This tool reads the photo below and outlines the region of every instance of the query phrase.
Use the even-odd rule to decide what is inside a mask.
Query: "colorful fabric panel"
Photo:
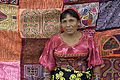
[[[98,31],[95,35],[95,39],[98,44],[100,48],[100,53],[101,53],[103,57],[108,56],[108,57],[111,56],[120,56],[120,29],[112,29],[114,30],[110,30],[99,32]]]
[[[17,16],[18,10],[18,6],[7,4],[0,4],[0,30],[7,30],[18,31],[18,25]]]
[[[97,28],[96,29],[97,31],[110,29],[115,28],[120,28],[120,1],[118,0],[111,0],[113,1],[104,2],[100,3],[100,7],[99,12],[97,23]]]
[[[20,34],[17,32],[10,31],[0,30],[0,61],[20,61],[21,47],[21,42],[22,44]]]
[[[63,4],[63,0],[19,0],[19,3],[20,9],[27,9],[25,8],[30,9],[45,9],[58,8],[62,8]]]
[[[22,61],[21,59],[22,64],[31,63],[38,63],[39,65],[39,58],[43,50],[45,44],[47,40],[48,39],[43,39],[29,38],[23,38],[22,41],[22,50],[21,57]]]
[[[47,37],[51,37],[49,36],[60,32],[60,27],[59,23],[60,11],[56,10],[47,10],[43,11],[43,21],[42,32],[43,36]],[[41,34],[41,33],[40,32],[40,34]]]
[[[41,65],[37,64],[27,64],[23,66],[22,69],[21,76],[21,80],[43,80],[41,79],[43,76],[43,69]]]
[[[103,58],[104,62],[104,65],[101,66],[101,70],[102,74],[101,80],[111,80],[111,79],[115,80],[119,80],[120,78],[119,72],[120,70],[120,56],[116,57],[105,57]]]
[[[20,62],[0,62],[0,80],[20,80]]]
[[[60,13],[60,9],[54,9],[40,10],[41,9],[37,10],[28,10],[20,9],[20,21],[19,19],[20,23],[20,30],[23,38],[48,38],[55,34],[59,33],[60,32],[59,19]]]

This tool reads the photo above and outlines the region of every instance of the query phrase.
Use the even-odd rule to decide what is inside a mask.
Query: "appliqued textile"
[[[5,30],[18,31],[18,24],[17,17],[18,19],[17,15],[18,11],[18,6],[7,4],[0,4],[0,30]]]
[[[120,28],[120,1],[118,0],[111,0],[107,2],[104,2],[100,3],[99,13],[97,22],[97,26],[96,30],[100,31],[101,30],[105,30],[115,28]]]
[[[20,61],[21,47],[22,42],[19,32],[11,31],[0,30],[0,61]]]
[[[19,15],[20,23],[20,31],[22,35],[23,38],[48,38],[55,34],[60,33],[59,19],[60,15],[60,9],[45,9],[39,10],[41,9],[37,10],[39,9],[35,10],[31,9],[32,10],[28,9],[29,10],[24,9],[20,9],[20,17]]]
[[[17,62],[0,62],[0,80],[20,80],[20,62],[19,61]]]

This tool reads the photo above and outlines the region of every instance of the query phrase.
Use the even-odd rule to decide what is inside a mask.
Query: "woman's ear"
[[[79,28],[81,25],[81,23],[79,19],[78,22],[77,21]]]
[[[64,31],[64,30],[61,24],[60,25],[60,30],[62,34]]]
[[[78,31],[81,27],[82,28],[80,19],[78,22]]]
[[[77,21],[79,25],[80,21],[80,20]]]

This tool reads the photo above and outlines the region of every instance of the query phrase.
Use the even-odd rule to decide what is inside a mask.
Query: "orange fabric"
[[[20,8],[24,9],[22,8],[33,9],[43,9],[56,8],[61,8],[63,4],[63,0],[20,0],[19,3]]]
[[[119,44],[119,42],[115,37],[114,35],[116,35],[120,34],[120,29],[112,29],[114,30],[109,30],[100,32],[96,32],[95,35],[95,40],[97,41],[95,41],[98,45],[98,46],[100,49],[100,53],[102,56],[103,57],[115,57],[120,56],[120,54],[114,54],[113,51],[115,50],[119,50],[120,48],[120,47],[119,45],[119,48],[111,49],[104,50],[103,47],[106,42],[111,38],[115,39],[115,41],[117,41],[120,46],[120,42]]]
[[[17,32],[10,31],[0,30],[0,61],[20,61],[21,46],[21,39],[19,33]]]

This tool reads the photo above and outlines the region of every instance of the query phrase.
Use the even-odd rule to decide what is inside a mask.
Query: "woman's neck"
[[[69,34],[63,33],[63,36],[69,38],[74,38],[78,36],[79,35],[81,34],[77,31],[75,33],[71,34]]]

